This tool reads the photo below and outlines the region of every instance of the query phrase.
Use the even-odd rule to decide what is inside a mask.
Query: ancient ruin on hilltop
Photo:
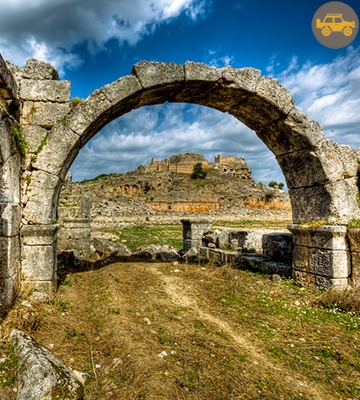
[[[190,153],[186,152],[172,156],[166,159],[158,161],[153,157],[150,164],[147,166],[139,166],[140,170],[147,172],[173,172],[191,174],[195,165],[200,162],[202,163],[202,167],[206,169],[215,169],[221,172],[226,173],[245,180],[251,178],[252,169],[246,164],[243,157],[238,158],[233,156],[226,156],[224,157],[220,155],[214,157],[214,162],[212,163],[207,161],[202,154]]]

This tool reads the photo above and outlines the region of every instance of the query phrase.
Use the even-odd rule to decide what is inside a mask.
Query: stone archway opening
[[[332,283],[344,286],[351,272],[349,251],[346,242],[346,225],[349,220],[359,216],[356,181],[358,168],[355,152],[348,146],[341,146],[324,137],[321,125],[311,120],[294,106],[295,101],[291,93],[274,79],[262,76],[260,71],[250,68],[235,69],[228,67],[219,69],[199,63],[188,62],[184,64],[143,62],[134,65],[131,74],[95,91],[83,102],[74,108],[69,100],[69,82],[56,80],[47,65],[37,69],[28,67],[26,73],[15,69],[20,88],[19,95],[22,104],[20,120],[27,138],[35,141],[41,138],[38,148],[24,161],[23,176],[25,180],[22,196],[22,264],[23,286],[49,292],[54,289],[56,242],[56,210],[60,189],[69,168],[81,148],[108,123],[130,111],[146,105],[162,104],[166,101],[199,104],[230,114],[253,130],[275,156],[284,174],[292,204],[295,239],[295,250],[302,256],[294,257],[305,261],[294,265],[298,278],[310,283]],[[310,228],[305,233],[299,228],[304,223],[315,223],[337,224],[341,229],[317,229],[314,236]],[[341,268],[335,268],[341,258]]]

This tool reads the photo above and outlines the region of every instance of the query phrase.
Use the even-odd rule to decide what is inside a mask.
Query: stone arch
[[[36,124],[37,118],[44,117],[47,129],[46,142],[27,166],[29,176],[22,216],[25,224],[22,228],[23,259],[22,263],[23,287],[48,292],[55,288],[56,268],[56,213],[60,189],[70,166],[80,150],[106,124],[132,110],[144,106],[172,102],[184,102],[207,106],[232,115],[253,130],[274,154],[284,174],[288,186],[293,212],[293,227],[295,248],[293,265],[295,279],[306,284],[313,283],[320,286],[333,285],[346,286],[351,272],[351,260],[348,249],[345,226],[333,227],[321,227],[315,232],[311,228],[303,228],[300,222],[324,221],[329,224],[346,225],[349,220],[360,216],[357,200],[358,189],[356,184],[358,167],[355,151],[348,146],[342,146],[324,137],[321,125],[309,118],[294,106],[295,101],[291,93],[274,79],[262,76],[259,71],[251,68],[235,69],[228,67],[219,69],[199,63],[188,62],[184,65],[143,61],[133,66],[132,73],[95,91],[84,101],[71,110],[71,103],[65,100],[56,108],[49,98],[49,114],[64,110],[56,123],[45,115],[31,115],[31,110],[22,118],[27,118],[27,125]],[[33,256],[36,245],[38,257]],[[44,108],[42,103],[39,109],[43,112]],[[25,89],[32,85],[28,81]]]
[[[294,107],[294,99],[289,91],[272,78],[261,76],[260,71],[251,68],[235,69],[228,67],[219,69],[199,63],[187,62],[184,66],[180,64],[147,62],[142,61],[134,66],[131,74],[101,88],[93,92],[88,98],[67,115],[64,121],[53,126],[50,132],[46,146],[33,165],[32,181],[29,186],[32,194],[24,210],[24,216],[31,224],[50,224],[56,217],[56,210],[59,191],[67,171],[81,148],[104,126],[113,120],[134,109],[147,105],[160,104],[166,101],[192,103],[207,106],[232,115],[253,130],[274,154],[284,174],[289,190],[293,211],[293,223],[321,220],[331,223],[346,223],[348,219],[360,214],[356,199],[356,184],[357,162],[352,149],[348,146],[341,146],[324,137],[321,125],[311,119]],[[48,191],[48,199],[43,197],[37,190],[45,186]]]

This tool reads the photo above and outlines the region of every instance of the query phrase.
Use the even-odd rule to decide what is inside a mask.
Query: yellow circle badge
[[[317,40],[323,45],[327,47],[336,49],[344,47],[350,44],[355,38],[358,32],[359,26],[359,21],[357,15],[351,7],[344,3],[333,1],[325,4],[318,9],[314,15],[312,22],[312,30]]]

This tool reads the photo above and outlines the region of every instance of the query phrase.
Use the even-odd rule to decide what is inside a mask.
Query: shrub
[[[284,185],[284,183],[280,182],[277,183],[276,181],[273,181],[269,182],[269,187],[273,188],[277,187],[281,190],[283,189]]]
[[[207,172],[203,170],[201,161],[200,163],[195,164],[193,168],[193,172],[191,175],[191,179],[205,179]]]

